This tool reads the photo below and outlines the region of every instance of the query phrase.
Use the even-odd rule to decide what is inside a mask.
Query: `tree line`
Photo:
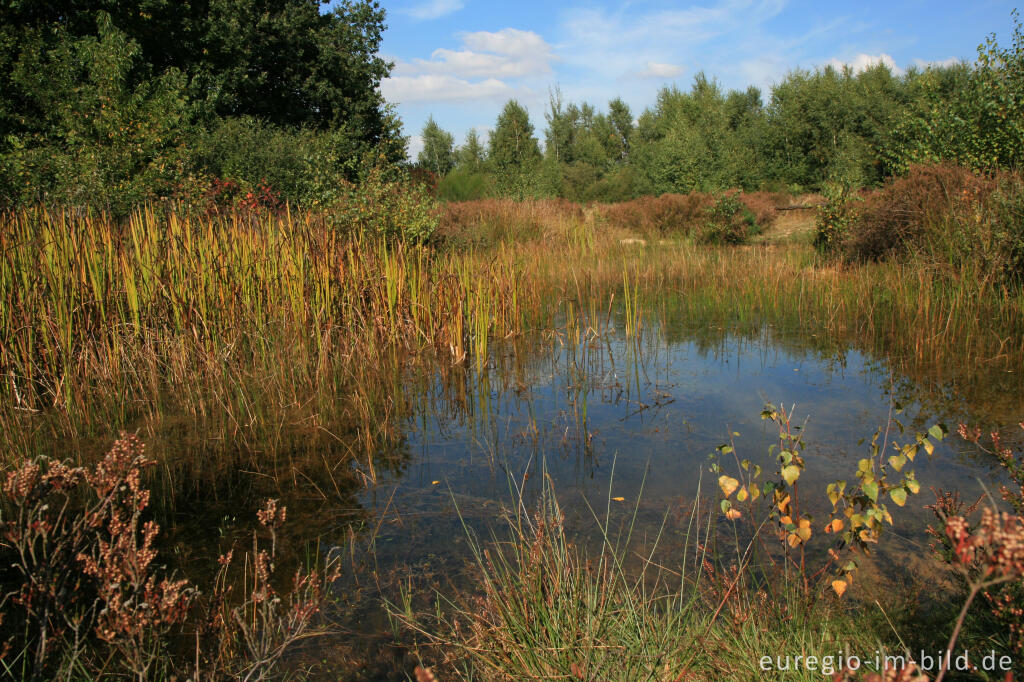
[[[877,185],[887,177],[904,173],[911,164],[951,160],[979,172],[1020,167],[1024,153],[1024,34],[1015,12],[1011,46],[1002,48],[991,36],[979,48],[976,62],[913,68],[898,74],[881,62],[860,71],[836,66],[790,72],[765,98],[757,87],[728,91],[701,72],[687,92],[673,85],[659,90],[655,104],[636,117],[621,99],[613,99],[602,113],[589,103],[565,103],[559,91],[552,91],[546,108],[543,151],[526,109],[514,99],[506,103],[485,145],[474,130],[460,147],[431,117],[422,130],[423,146],[416,165],[439,175],[439,195],[449,199],[466,199],[489,195],[562,197],[579,201],[614,201],[664,193],[715,192],[730,188],[817,191],[827,186],[853,188]]]
[[[213,195],[248,193],[306,205],[331,205],[358,182],[383,168],[391,174],[405,163],[406,143],[399,119],[378,88],[393,66],[377,55],[385,25],[385,12],[374,0],[341,0],[326,12],[323,0],[0,0],[0,208],[41,204],[87,205],[123,213],[139,203],[163,199],[200,201]],[[415,165],[438,174],[442,198],[554,196],[583,201],[611,201],[667,192],[716,191],[732,187],[816,190],[831,182],[853,187],[875,184],[919,161],[951,159],[976,170],[1020,167],[1024,139],[1024,38],[1016,13],[1011,45],[1003,48],[992,37],[980,46],[976,62],[895,73],[881,64],[859,72],[833,68],[792,72],[765,96],[755,88],[729,92],[701,73],[688,90],[666,87],[639,117],[619,98],[600,111],[592,104],[565,102],[557,90],[551,93],[541,135],[520,103],[509,101],[486,140],[472,131],[460,145],[431,118],[423,129],[424,148]]]
[[[384,26],[384,10],[369,0],[341,0],[328,12],[321,11],[324,0],[4,0],[0,4],[0,205],[41,203],[100,204],[115,211],[149,199],[209,192],[212,180],[231,180],[214,187],[264,185],[292,201],[327,200],[339,179],[356,179],[362,159],[372,156],[394,164],[405,158],[405,140],[400,133],[400,122],[378,92],[392,65],[377,56]]]

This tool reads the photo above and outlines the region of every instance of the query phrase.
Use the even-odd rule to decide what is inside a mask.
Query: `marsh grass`
[[[431,612],[415,608],[410,592],[388,607],[402,639],[412,640],[424,667],[444,679],[710,680],[759,679],[765,675],[760,658],[782,652],[832,658],[831,673],[840,670],[836,661],[843,650],[875,651],[880,645],[866,630],[859,629],[851,613],[830,599],[805,609],[798,589],[787,590],[783,582],[769,590],[738,556],[712,550],[721,529],[699,499],[686,510],[682,527],[668,530],[665,523],[654,538],[642,545],[634,534],[635,513],[614,521],[610,497],[602,511],[590,508],[598,541],[596,548],[574,544],[550,480],[546,478],[536,509],[530,513],[521,497],[505,513],[505,528],[495,529],[490,541],[481,541],[466,527],[479,589],[439,595]],[[820,670],[791,672],[787,679],[820,679]],[[673,533],[683,534],[670,554],[658,548]]]

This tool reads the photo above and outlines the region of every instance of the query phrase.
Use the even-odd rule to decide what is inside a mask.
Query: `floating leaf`
[[[437,485],[441,482],[438,480],[433,480],[432,483],[432,485]]]
[[[729,476],[724,475],[719,477],[718,482],[721,489],[726,498],[727,498],[738,488],[740,484],[738,480]]]
[[[845,592],[848,586],[847,582],[843,580],[837,579],[832,581],[831,585],[832,589],[836,592],[837,596],[842,596]]]
[[[907,495],[905,488],[894,488],[889,493],[894,503],[902,507],[906,503]]]
[[[621,497],[613,497],[612,500],[617,502],[621,502],[625,501],[625,498],[620,496]]]
[[[788,485],[793,485],[800,475],[800,467],[795,465],[790,465],[782,468],[781,473],[782,477]]]

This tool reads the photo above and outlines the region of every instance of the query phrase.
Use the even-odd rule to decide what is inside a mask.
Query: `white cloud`
[[[464,49],[459,50],[441,49],[435,50],[429,59],[416,59],[398,64],[394,71],[399,74],[426,73],[441,74],[466,78],[511,78],[546,74],[551,71],[551,63],[554,59],[550,45],[536,33],[509,28],[496,32],[478,32],[461,34]]]
[[[513,93],[513,89],[505,83],[494,78],[473,82],[447,75],[422,74],[415,76],[395,76],[381,81],[381,92],[387,100],[400,103],[435,101],[465,100],[508,97]]]
[[[680,75],[685,71],[684,67],[672,64],[649,61],[646,64],[646,68],[636,73],[636,77],[641,78],[650,78],[671,79]]]
[[[885,52],[877,55],[870,55],[862,53],[844,61],[834,57],[826,64],[840,70],[847,66],[855,73],[859,73],[876,66],[880,64],[888,67],[891,72],[898,74],[903,73],[903,69],[899,68],[891,56]]]
[[[914,59],[913,61],[916,66],[921,69],[932,67],[948,68],[958,64],[963,60],[953,57],[941,60],[932,60]]]
[[[459,10],[465,6],[462,0],[427,0],[427,1],[415,6],[398,10],[400,12],[420,20],[425,20],[436,19]]]
[[[416,160],[419,154],[424,148],[424,141],[422,136],[418,135],[410,135],[407,150],[407,158],[414,161]]]
[[[507,98],[517,94],[529,94],[529,89],[514,87],[507,81],[545,75],[551,72],[551,63],[555,58],[550,45],[535,32],[506,28],[496,32],[482,31],[460,35],[463,50],[438,49],[433,52],[430,59],[414,59],[410,61],[398,61],[390,78],[381,81],[381,91],[387,100],[403,103],[433,101],[474,100]]]

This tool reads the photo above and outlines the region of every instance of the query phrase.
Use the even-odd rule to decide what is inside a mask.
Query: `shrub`
[[[439,216],[437,204],[424,184],[411,182],[406,178],[382,168],[371,168],[359,184],[340,181],[339,197],[328,209],[330,220],[342,228],[360,234],[392,240],[427,241],[431,238],[438,226]]]
[[[25,462],[7,475],[3,488],[0,557],[0,629],[5,643],[0,652],[0,668],[10,675],[18,672],[26,679],[87,678],[112,675],[146,679],[184,677],[218,679],[264,679],[295,641],[321,633],[314,618],[327,597],[323,586],[337,575],[332,570],[296,574],[291,591],[278,598],[270,584],[274,578],[275,532],[285,519],[285,509],[271,499],[258,514],[261,525],[271,536],[271,551],[262,549],[254,533],[251,563],[256,568],[235,600],[228,601],[232,551],[220,558],[220,569],[207,599],[187,580],[174,578],[156,563],[158,555],[154,545],[160,526],[146,517],[151,492],[143,484],[144,471],[152,464],[136,436],[123,435],[95,467],[75,467],[49,459]],[[173,644],[180,631],[188,645],[179,651]]]
[[[832,198],[821,214],[816,242],[822,250],[839,253],[848,260],[877,260],[894,257],[917,257],[928,263],[987,282],[1006,284],[1020,282],[1024,274],[1024,181],[1019,174],[1005,172],[993,175],[980,175],[962,167],[947,165],[912,166],[906,176],[894,179],[878,190],[862,195],[863,202],[854,207],[849,197],[837,196]]]
[[[706,243],[719,244],[737,244],[744,243],[750,236],[758,231],[758,225],[755,216],[738,197],[738,192],[722,194],[707,213],[707,218],[698,236],[699,240]]]
[[[696,192],[684,195],[666,194],[656,197],[649,196],[615,204],[604,205],[597,208],[598,214],[611,224],[652,237],[674,233],[691,234],[697,229],[711,203],[710,195]]]
[[[459,168],[447,174],[439,183],[437,189],[437,197],[444,201],[468,201],[481,199],[495,195],[495,185],[493,177],[487,174]]]
[[[816,218],[814,245],[821,253],[834,254],[841,252],[848,237],[851,223],[855,220],[858,195],[852,193],[846,188],[839,185],[829,184],[824,189],[826,201],[819,209]]]

